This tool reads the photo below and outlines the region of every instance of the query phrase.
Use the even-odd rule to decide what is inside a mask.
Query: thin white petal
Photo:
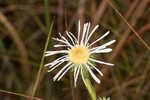
[[[79,66],[75,66],[74,71],[74,83],[75,85],[75,80],[76,74],[78,67]]]
[[[58,51],[47,51],[44,53],[48,54],[60,52],[70,52],[67,50],[60,50]]]
[[[112,40],[100,46],[96,47],[95,47],[89,50],[101,49],[103,49],[112,44],[115,42],[116,42],[116,40]]]
[[[52,62],[51,61],[51,66],[55,65],[56,64],[65,60],[65,61],[70,59],[68,59],[68,56],[67,56],[61,59],[56,60]]]
[[[61,75],[58,79],[57,81],[58,81],[67,73],[70,68],[72,68],[72,65],[68,67]]]
[[[105,37],[111,32],[109,31],[108,30],[105,34],[95,41],[88,46],[90,47],[91,46]]]
[[[57,54],[62,54],[60,53],[68,54],[69,51],[67,50],[62,50],[58,51],[50,51],[44,52],[47,54],[44,56],[49,56]]]
[[[55,81],[64,70],[72,63],[70,62],[64,66],[54,77],[53,80]]]
[[[83,72],[83,68],[81,68],[81,76],[84,83],[86,87],[87,87],[84,77]]]
[[[50,64],[52,63],[48,63],[43,66],[45,67],[52,65]]]
[[[60,37],[72,48],[73,48],[73,44],[72,46],[67,39],[63,36]]]
[[[81,66],[78,66],[78,68],[75,78],[75,88],[76,86],[76,85],[79,73]]]
[[[48,67],[53,69],[48,70],[48,72],[51,72],[52,71],[64,62],[67,61],[69,61],[68,56],[64,55],[66,56],[63,56],[57,59],[52,62],[45,65],[46,66],[50,66]],[[53,67],[54,68],[52,68],[52,67]]]
[[[74,33],[69,32],[69,34],[73,37],[76,42],[77,43],[78,43],[77,38],[72,34]]]
[[[85,41],[87,41],[89,32],[90,26],[91,25],[89,21],[87,32],[86,36]]]
[[[93,34],[99,26],[100,25],[96,25],[88,37],[88,38],[85,42],[86,45]]]
[[[63,58],[65,59],[62,59],[58,61],[56,61],[51,64],[52,65],[48,67],[51,68],[55,66],[61,62],[69,61],[69,59],[67,58]]]
[[[79,19],[78,26],[78,44],[80,40],[80,21]]]
[[[85,25],[84,23],[83,33],[82,34],[81,41],[80,45],[83,45],[83,40],[84,40],[87,29],[87,27],[88,23],[86,23]]]
[[[60,32],[58,33],[61,38],[62,36],[62,34]]]
[[[68,59],[64,58],[62,60],[53,62],[54,63],[49,63],[45,65],[45,67],[49,66],[49,68],[51,68],[61,62],[68,61]]]
[[[95,80],[99,85],[100,81],[95,75],[92,70],[91,70],[87,64],[85,64],[86,67],[94,80]]]
[[[54,64],[59,61],[67,58],[67,55],[60,57],[50,63],[43,65],[46,67]]]
[[[67,45],[71,48],[74,47],[67,41],[66,40],[63,36],[60,37],[64,39],[64,40],[56,38],[52,38],[52,39],[63,43]]]
[[[68,60],[64,60],[64,61],[58,63],[57,65],[55,65],[55,66],[53,65],[53,66],[50,66],[50,68],[53,67],[52,69],[48,70],[48,72],[50,72],[52,71],[61,65],[63,63]],[[54,67],[53,67],[54,66]]]
[[[70,39],[73,44],[74,45],[75,45],[75,41],[74,43],[73,39],[67,31],[66,30],[67,35]]]
[[[112,49],[110,48],[106,48],[108,49],[96,50],[93,51],[89,53],[91,54],[102,53],[108,53],[112,51]]]
[[[103,75],[103,73],[91,63],[89,61],[88,64],[94,68],[102,77]]]
[[[107,65],[112,66],[115,64],[108,63],[94,59],[90,58],[88,59],[94,62]]]
[[[54,47],[65,47],[69,45],[65,45],[57,44],[58,45],[54,45]]]
[[[65,44],[67,44],[66,41],[65,41],[61,39],[56,38],[52,38],[53,40],[64,43]]]

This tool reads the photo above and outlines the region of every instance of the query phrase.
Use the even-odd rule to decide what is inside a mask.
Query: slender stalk
[[[50,38],[53,25],[53,21],[52,21],[49,31],[47,38],[47,41],[46,41],[44,50],[41,61],[39,70],[37,76],[33,89],[32,93],[32,97],[31,95],[32,99],[30,100],[33,100],[33,98],[37,89],[38,84],[40,79],[40,75],[43,67],[44,61],[45,56],[44,56],[47,49]]]
[[[92,85],[90,79],[89,81],[88,73],[86,68],[84,68],[84,72],[83,73],[86,84],[86,86],[90,95],[92,100],[96,100],[96,93]]]
[[[70,77],[70,85],[72,92],[72,100],[75,100],[75,96],[74,93],[75,95],[74,91],[73,80],[71,70],[69,74],[71,75],[69,75]]]
[[[29,99],[31,99],[31,96],[26,95],[19,93],[8,91],[0,89],[0,93],[6,93],[4,94],[14,95],[22,97]],[[43,100],[43,99],[35,97],[32,99],[37,100]]]
[[[122,19],[128,26],[133,32],[141,42],[141,44],[142,42],[144,46],[149,50],[150,50],[150,47],[139,34],[138,32],[137,34],[137,32],[133,27],[131,24],[129,24],[125,17],[121,14],[119,10],[115,7],[111,1],[112,0],[106,0],[107,2],[115,11]],[[145,2],[150,2],[148,0]]]
[[[96,100],[96,94],[94,89],[89,79],[87,79],[89,78],[85,79],[87,86],[88,91],[92,99],[92,100]]]
[[[50,24],[50,18],[48,6],[49,3],[47,2],[50,0],[44,0],[45,8],[45,16],[46,28],[46,32],[45,33],[47,34],[49,30]]]

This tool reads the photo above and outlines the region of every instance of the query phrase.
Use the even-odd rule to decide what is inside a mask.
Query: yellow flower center
[[[73,49],[69,50],[69,60],[75,64],[79,65],[77,64],[83,64],[87,63],[89,56],[89,49],[88,48],[84,46],[76,45]]]

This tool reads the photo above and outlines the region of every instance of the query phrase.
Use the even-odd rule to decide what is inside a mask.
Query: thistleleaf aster
[[[88,43],[91,38],[93,34],[99,26],[100,25],[96,25],[89,33],[90,27],[90,23],[88,23],[84,24],[82,33],[81,34],[80,20],[78,23],[78,34],[77,39],[73,34],[73,33],[65,31],[69,39],[68,41],[64,36],[62,36],[60,32],[59,34],[61,38],[62,39],[55,38],[51,38],[64,44],[57,44],[53,46],[56,47],[67,47],[67,49],[66,50],[50,51],[45,52],[45,56],[50,56],[58,54],[64,54],[64,55],[51,62],[47,64],[45,64],[46,68],[48,65],[49,69],[48,72],[51,72],[65,62],[67,62],[66,64],[53,78],[54,81],[59,81],[69,70],[73,68],[74,78],[74,84],[76,88],[76,85],[79,74],[80,72],[80,74],[85,85],[86,85],[86,83],[83,74],[84,68],[82,67],[85,67],[94,80],[98,83],[100,83],[100,81],[93,72],[92,70],[94,69],[95,70],[102,76],[103,76],[103,73],[92,63],[97,63],[106,65],[113,66],[113,64],[101,61],[93,58],[91,55],[101,53],[107,53],[112,51],[112,49],[107,47],[115,42],[115,40],[112,40],[104,44],[99,46],[93,47],[94,44],[101,40],[109,34],[110,32],[108,31],[103,35],[93,42],[92,43]]]

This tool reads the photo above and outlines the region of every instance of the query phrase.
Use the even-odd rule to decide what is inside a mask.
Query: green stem
[[[45,17],[46,21],[45,19],[46,23],[46,32],[45,33],[47,34],[49,30],[50,25],[50,21],[49,8],[48,6],[49,2],[48,1],[50,0],[44,0],[45,8]]]
[[[86,84],[86,86],[90,95],[92,100],[96,100],[96,93],[92,85],[90,79],[89,81],[88,73],[86,68],[84,68],[84,70],[83,74]]]
[[[32,99],[30,100],[34,100],[33,99],[34,96],[37,89],[38,84],[40,79],[40,75],[43,67],[44,61],[45,56],[44,56],[47,49],[50,38],[53,25],[53,21],[50,27],[49,33],[48,34],[47,41],[46,41],[44,50],[41,61],[39,70],[37,76],[33,89],[31,97],[32,97]]]
[[[72,76],[71,70],[69,74],[70,74],[70,84],[72,92],[72,100],[75,100],[74,89],[73,83],[72,79],[73,81]]]

